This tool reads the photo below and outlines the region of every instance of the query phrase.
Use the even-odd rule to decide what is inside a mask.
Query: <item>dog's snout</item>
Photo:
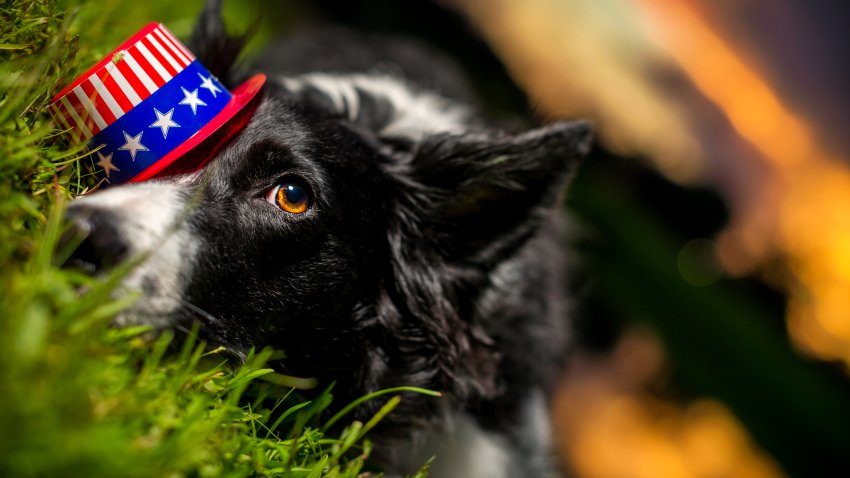
[[[66,217],[70,223],[62,242],[70,247],[77,245],[64,264],[65,267],[73,267],[93,274],[107,270],[128,256],[129,246],[126,239],[121,235],[118,226],[118,220],[112,212],[99,207],[80,204],[71,204],[66,213]]]

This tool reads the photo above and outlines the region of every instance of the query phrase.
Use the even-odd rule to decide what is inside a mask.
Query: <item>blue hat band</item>
[[[122,183],[128,181],[157,162],[204,128],[232,99],[231,93],[199,63],[196,59],[151,95],[91,139],[89,144],[92,149],[97,149],[91,157],[97,165],[98,176],[112,183]]]

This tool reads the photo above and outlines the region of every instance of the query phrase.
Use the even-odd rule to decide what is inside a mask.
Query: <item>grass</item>
[[[400,402],[403,392],[434,393],[405,387],[370,394],[329,417],[333,389],[329,388],[309,402],[287,385],[291,378],[275,373],[268,365],[279,353],[268,349],[251,354],[244,366],[233,368],[220,355],[220,350],[209,351],[194,339],[176,345],[168,332],[150,340],[147,328],[110,328],[112,317],[136,297],[114,300],[109,294],[123,271],[101,280],[56,267],[67,252],[58,248],[64,203],[93,184],[80,165],[84,154],[63,144],[45,109],[52,93],[127,36],[123,21],[143,19],[171,19],[169,24],[178,35],[187,33],[199,4],[175,7],[169,2],[139,2],[129,5],[89,1],[76,6],[59,0],[17,1],[0,3],[0,274],[0,476],[173,477],[230,477],[253,476],[310,477],[357,477],[367,473],[371,446],[367,433]],[[363,401],[387,394],[393,395],[370,421],[349,423],[340,434],[331,426],[345,421],[346,413]],[[427,464],[413,477],[427,476]]]

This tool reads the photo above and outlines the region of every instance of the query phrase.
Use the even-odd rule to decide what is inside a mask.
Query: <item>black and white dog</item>
[[[463,81],[443,59],[402,44],[331,33],[274,46],[258,67],[270,76],[257,111],[245,130],[200,172],[107,189],[72,202],[68,214],[89,235],[75,260],[97,268],[144,253],[150,256],[125,279],[123,288],[141,290],[144,297],[117,319],[119,324],[149,324],[159,328],[178,328],[200,320],[205,339],[242,357],[252,347],[272,346],[286,351],[286,373],[317,378],[324,384],[336,381],[337,404],[383,388],[406,385],[443,391],[445,398],[408,396],[373,436],[380,454],[375,459],[392,475],[408,472],[436,453],[432,477],[530,477],[550,475],[547,395],[562,363],[568,337],[563,229],[558,206],[572,169],[589,148],[591,132],[586,123],[561,122],[517,134],[489,127],[463,97]],[[217,2],[207,4],[189,46],[206,66],[230,86],[239,82],[238,72],[229,71],[242,42],[225,34]],[[370,403],[358,410],[361,418],[370,416],[381,403]]]

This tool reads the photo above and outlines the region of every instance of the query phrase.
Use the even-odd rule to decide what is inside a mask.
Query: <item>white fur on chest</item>
[[[432,456],[436,457],[429,474],[430,478],[534,478],[558,476],[551,465],[549,452],[551,447],[551,428],[545,400],[541,392],[532,392],[525,401],[517,427],[505,433],[492,432],[484,429],[467,413],[457,412],[451,415],[443,429],[429,433],[404,461],[414,469]]]
[[[429,456],[436,456],[429,475],[434,478],[498,478],[507,477],[511,462],[509,446],[505,437],[485,431],[470,417],[464,414],[456,414],[449,421],[448,427],[445,431],[431,435],[423,449]]]

